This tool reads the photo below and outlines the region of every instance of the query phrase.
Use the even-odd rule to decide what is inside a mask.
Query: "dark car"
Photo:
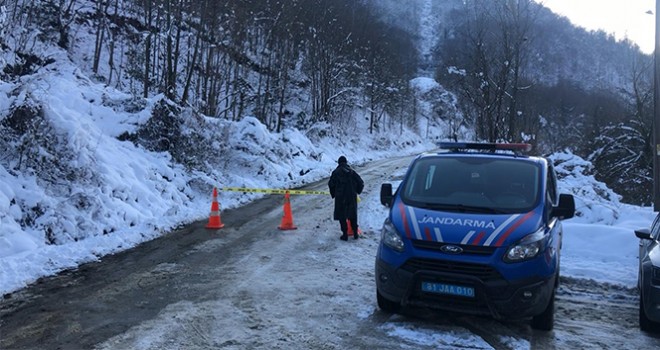
[[[635,235],[640,238],[639,249],[639,261],[638,288],[640,293],[639,297],[640,301],[639,306],[639,322],[641,330],[649,332],[660,332],[660,213],[654,220],[650,230],[647,228],[636,230]]]

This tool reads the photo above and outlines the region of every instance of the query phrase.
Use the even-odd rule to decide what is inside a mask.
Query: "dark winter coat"
[[[357,195],[361,193],[364,187],[364,183],[361,177],[346,163],[340,163],[332,173],[328,184],[331,197],[335,199],[334,216],[334,220],[344,220],[351,217],[356,217],[357,213]]]

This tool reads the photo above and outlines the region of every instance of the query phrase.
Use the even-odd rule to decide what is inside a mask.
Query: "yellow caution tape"
[[[308,195],[306,194],[315,195],[327,195],[331,194],[327,191],[321,191],[299,190],[273,189],[255,189],[251,188],[229,187],[224,187],[220,189],[223,191],[246,192],[264,193],[277,194],[286,194],[286,193],[298,195]]]

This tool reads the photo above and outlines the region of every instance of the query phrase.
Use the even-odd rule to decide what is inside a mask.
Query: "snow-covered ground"
[[[369,166],[357,167],[368,180],[359,205],[360,224],[367,238],[356,241],[340,242],[338,224],[331,219],[331,198],[308,196],[292,196],[291,204],[297,231],[279,231],[274,227],[264,227],[260,219],[254,225],[263,237],[246,251],[236,247],[242,253],[216,269],[227,271],[215,286],[218,297],[202,302],[187,300],[171,304],[154,318],[141,323],[99,345],[99,349],[133,348],[146,349],[225,346],[232,349],[251,348],[367,348],[468,349],[592,348],[631,349],[657,345],[653,338],[641,336],[630,316],[636,316],[634,299],[629,295],[622,295],[627,315],[613,314],[614,321],[600,320],[608,312],[591,305],[594,296],[597,304],[607,304],[618,298],[615,288],[601,294],[575,296],[572,290],[560,292],[558,309],[570,308],[556,318],[555,330],[547,334],[528,334],[526,323],[503,323],[481,318],[455,318],[439,312],[437,316],[385,315],[376,308],[373,267],[380,226],[388,210],[379,203],[379,184],[373,180],[384,175]],[[561,174],[569,168],[576,172],[562,183],[562,192],[582,193],[577,201],[579,216],[565,222],[565,235],[562,253],[562,275],[633,288],[637,268],[636,253],[637,241],[632,230],[649,224],[653,216],[651,209],[624,205],[617,202],[605,202],[594,193],[603,185],[578,173],[588,164],[568,154],[554,156]],[[232,241],[235,233],[228,226],[217,232],[218,239],[200,244],[196,251],[219,251],[218,242]],[[406,166],[396,167],[391,165],[376,169],[399,169],[385,174],[383,179],[397,186]],[[570,312],[586,313],[592,307],[594,316],[576,319],[567,317]],[[185,265],[162,266],[172,275],[188,269]],[[486,329],[490,337],[480,334],[479,327]],[[186,330],[195,325],[192,335]]]
[[[329,138],[311,138],[295,130],[286,130],[281,134],[272,134],[253,117],[221,125],[230,135],[230,145],[254,151],[228,153],[228,164],[212,176],[188,172],[172,163],[167,155],[149,152],[128,142],[118,141],[115,136],[134,127],[150,114],[148,109],[133,115],[108,108],[101,101],[126,99],[121,94],[72,77],[74,73],[60,70],[38,83],[53,87],[41,96],[49,107],[46,113],[57,130],[66,134],[79,152],[78,166],[96,171],[97,185],[77,188],[68,196],[57,197],[38,184],[34,176],[12,172],[0,166],[0,291],[6,294],[24,287],[35,280],[134,246],[163,234],[180,225],[208,218],[212,187],[291,188],[314,182],[327,176],[336,165],[336,159],[343,154],[358,168],[365,162],[421,152],[435,147],[432,143],[416,143],[410,131],[392,140],[383,137],[372,139],[358,133],[344,142]],[[360,205],[360,226],[372,237],[360,245],[338,241],[336,222],[330,219],[330,209],[304,217],[296,216],[297,232],[272,240],[265,239],[260,250],[268,252],[252,264],[247,256],[235,267],[244,280],[231,282],[227,293],[242,292],[256,286],[247,284],[262,281],[264,289],[278,291],[283,303],[335,303],[344,317],[368,322],[377,315],[372,272],[378,231],[387,212],[378,199],[379,183],[368,183]],[[621,204],[616,195],[588,174],[589,163],[565,151],[551,156],[561,177],[559,190],[575,194],[578,216],[566,221],[561,266],[562,277],[575,277],[634,288],[637,272],[637,240],[632,230],[650,225],[654,215],[652,209]],[[131,347],[147,349],[185,347],[189,340],[181,335],[181,321],[207,317],[214,320],[207,338],[221,342],[227,337],[243,344],[255,339],[278,341],[277,334],[268,335],[258,329],[246,331],[251,326],[243,321],[241,309],[233,314],[231,305],[218,301],[201,304],[184,302],[171,305],[156,318],[107,341],[101,348]],[[433,326],[412,324],[405,318],[394,316],[375,330],[389,335],[381,341],[412,343],[420,347],[489,348],[482,337],[456,325]],[[79,237],[53,245],[46,244],[43,231],[23,229],[19,223],[22,216],[21,208],[35,206],[48,209],[40,219],[65,233]],[[292,246],[301,247],[298,235],[318,235],[316,240],[303,242],[309,253],[304,264],[335,267],[304,276],[294,270],[283,269],[277,262],[288,261]],[[307,332],[296,323],[298,318],[273,320],[287,314],[287,308],[273,306],[260,316],[263,322],[276,323],[296,337]],[[222,209],[240,206],[262,195],[253,193],[220,192]],[[327,286],[354,290],[354,297],[308,298]],[[528,348],[530,343],[524,338],[501,339],[515,349]],[[72,198],[94,199],[88,207],[79,210]],[[320,198],[308,207],[331,207],[331,200]],[[557,337],[570,342],[581,337],[556,331]],[[263,280],[263,271],[278,271],[278,278]],[[390,174],[392,182],[406,170],[403,166]],[[341,333],[342,322],[324,326]],[[163,267],[166,273],[176,273],[177,265]],[[9,85],[2,85],[0,92],[9,96]],[[295,294],[303,285],[311,290],[300,295]],[[294,216],[298,204],[301,198],[293,198]],[[272,261],[273,267],[264,266],[264,259]],[[214,315],[220,310],[229,310],[220,317]],[[330,321],[321,318],[318,327]],[[358,273],[341,273],[354,270],[359,265]],[[208,120],[211,127],[220,121]],[[108,234],[98,233],[111,228]],[[328,249],[326,254],[314,253]],[[364,343],[378,341],[365,339]]]
[[[306,134],[294,129],[287,129],[279,134],[271,134],[256,118],[248,117],[235,123],[207,117],[204,123],[210,138],[220,134],[220,138],[214,145],[218,153],[208,154],[208,162],[214,165],[210,173],[192,172],[173,162],[170,154],[150,152],[128,141],[118,141],[117,136],[125,132],[133,132],[149,118],[153,108],[163,97],[158,96],[144,101],[144,108],[136,112],[127,112],[121,106],[129,103],[132,97],[87,79],[74,66],[63,64],[42,71],[17,85],[0,82],[0,116],[6,115],[13,105],[21,104],[29,98],[46,105],[45,118],[51,125],[53,135],[39,135],[43,137],[64,139],[66,145],[75,155],[68,165],[85,176],[79,183],[45,182],[29,171],[12,170],[17,164],[0,165],[0,294],[15,291],[43,276],[47,276],[131,247],[160,235],[180,225],[203,219],[208,216],[212,187],[241,187],[277,189],[293,188],[325,178],[334,169],[338,157],[343,154],[353,163],[360,163],[401,153],[410,154],[432,148],[433,143],[420,141],[419,137],[407,130],[401,135],[368,134],[366,126],[362,125],[345,132],[333,132],[331,125],[318,125]],[[225,209],[243,205],[262,194],[223,193],[222,205]],[[28,226],[22,225],[30,215],[35,222]],[[46,231],[51,231],[50,240],[58,244],[48,244]]]
[[[66,134],[79,152],[76,166],[93,170],[98,181],[94,186],[80,186],[67,196],[56,196],[39,184],[34,176],[0,168],[0,293],[11,293],[36,280],[125,249],[159,236],[180,225],[208,218],[212,187],[292,188],[311,183],[327,176],[336,165],[336,159],[343,154],[357,167],[370,161],[426,151],[434,147],[433,143],[418,143],[409,131],[391,138],[383,137],[369,138],[358,129],[348,140],[309,137],[293,129],[273,135],[253,117],[232,124],[208,119],[209,127],[222,122],[221,128],[231,135],[230,145],[254,151],[228,153],[228,164],[211,176],[197,173],[191,174],[173,164],[167,154],[149,152],[128,142],[118,141],[115,137],[143,122],[155,100],[148,100],[146,109],[136,114],[113,110],[101,101],[120,101],[129,97],[74,76],[74,71],[61,70],[35,82],[35,86],[49,86],[40,97],[48,104],[47,116],[58,132]],[[634,288],[637,272],[637,240],[632,230],[650,225],[654,215],[652,209],[620,203],[617,196],[588,174],[589,163],[567,152],[552,155],[560,177],[560,191],[575,194],[578,216],[566,221],[561,267],[562,275]],[[305,218],[295,217],[300,230],[283,238],[292,243],[276,245],[264,240],[264,251],[282,246],[281,251],[270,251],[268,257],[286,256],[292,244],[300,244],[295,234],[305,234],[305,227],[316,227],[318,222],[326,223],[312,249],[334,249],[331,254],[317,255],[310,251],[312,263],[336,265],[339,272],[360,265],[360,274],[324,272],[310,276],[309,287],[340,284],[357,290],[358,307],[346,299],[334,300],[348,316],[365,320],[373,318],[375,310],[372,269],[379,229],[387,212],[378,199],[379,183],[368,183],[360,205],[360,225],[372,237],[363,244],[352,244],[348,252],[341,248],[329,210]],[[489,348],[481,337],[456,326],[433,328],[412,326],[405,318],[393,317],[378,329],[393,338],[427,347],[442,343],[450,347]],[[215,311],[219,304],[205,305],[172,305],[156,319],[108,341],[107,346],[144,344],[145,349],[168,345],[161,342],[175,332],[181,319]],[[68,234],[79,237],[53,245],[46,244],[43,231],[21,228],[22,209],[36,206],[47,209],[39,220],[60,230],[63,238]],[[254,193],[220,192],[222,209],[238,207],[262,195]],[[294,294],[292,303],[306,296],[295,297],[296,284],[290,281],[301,276],[292,270],[290,279],[268,280],[268,288]],[[256,265],[240,264],[247,277],[264,269],[262,260]],[[215,326],[223,328],[239,322],[226,314]],[[529,342],[524,339],[509,339],[512,348],[528,348]],[[83,210],[75,205],[76,198],[94,199]],[[10,84],[0,84],[0,93],[10,97]],[[392,182],[405,171],[405,166],[390,174]],[[238,339],[251,339],[261,334],[249,331]],[[322,199],[312,206],[329,207],[332,203],[327,197],[325,206]],[[10,104],[5,102],[0,107],[4,113]],[[177,266],[169,266],[167,271],[175,272]],[[577,339],[567,334],[566,339]]]
[[[235,123],[206,117],[204,123],[209,134],[219,135],[215,147],[224,152],[208,155],[209,162],[219,166],[209,173],[188,170],[173,162],[170,154],[150,152],[127,141],[119,141],[116,136],[134,131],[147,120],[163,96],[145,99],[143,108],[133,112],[122,108],[134,98],[85,78],[78,68],[65,64],[57,64],[26,77],[18,84],[0,81],[0,118],[4,118],[12,106],[30,98],[47,106],[43,114],[52,127],[53,134],[40,136],[63,139],[74,155],[69,167],[88,175],[84,182],[70,184],[57,182],[45,183],[29,171],[17,171],[17,164],[0,162],[0,294],[12,293],[37,280],[126,249],[160,236],[181,225],[206,219],[209,213],[212,187],[235,187],[287,189],[315,182],[328,176],[341,154],[357,166],[373,161],[413,154],[433,149],[433,142],[419,139],[419,135],[430,135],[434,140],[447,136],[446,125],[421,126],[424,130],[369,134],[363,123],[343,132],[333,132],[331,125],[318,125],[307,133],[288,128],[279,134],[270,133],[256,118],[249,117]],[[560,189],[576,196],[578,216],[564,223],[565,232],[561,264],[561,275],[634,288],[637,275],[637,240],[632,230],[649,226],[654,216],[652,209],[619,203],[618,196],[586,173],[589,163],[567,152],[552,155],[561,176]],[[324,301],[341,305],[341,311],[363,320],[374,317],[375,307],[372,270],[378,231],[386,214],[378,199],[379,183],[368,183],[360,205],[360,226],[372,237],[357,244],[340,242],[328,209],[310,217],[295,216],[300,230],[294,234],[273,238],[285,242],[279,245],[267,240],[262,243],[265,253],[256,263],[238,265],[244,275],[257,277],[266,260],[286,257],[292,244],[301,244],[296,235],[312,234],[304,231],[323,222],[324,231],[310,243],[309,263],[328,264],[338,269],[306,277],[310,289],[335,284],[358,291],[354,301],[341,294]],[[219,307],[232,308],[219,300],[207,304],[183,303],[170,305],[157,319],[147,322],[108,342],[107,348],[118,348],[117,344],[146,348],[168,347],[162,340],[176,336],[182,319],[193,319],[204,313],[216,322],[215,326],[239,339],[254,338],[260,329],[249,329],[240,312],[214,317]],[[438,344],[451,348],[489,348],[482,338],[453,325],[434,328],[414,326],[395,315],[380,329],[392,337],[423,346]],[[268,287],[290,297],[289,301],[307,303],[318,301],[296,293],[300,286],[291,281],[300,275],[291,270],[290,279],[267,280]],[[222,209],[239,207],[262,195],[255,193],[221,192]],[[430,78],[421,78],[412,82],[422,93],[436,86]],[[503,339],[514,348],[528,348],[529,342],[519,339]],[[47,53],[59,63],[69,59],[62,51]],[[285,323],[295,329],[298,315],[288,315]],[[176,272],[177,265],[159,266],[163,273]],[[28,213],[37,213],[35,222],[26,226]],[[340,273],[356,266],[361,266],[359,274]],[[390,174],[393,181],[406,169]],[[330,249],[328,254],[317,254],[318,249]],[[52,230],[53,237],[47,238],[47,228]],[[286,304],[276,311],[286,312]],[[281,315],[273,311],[268,317]]]
[[[169,154],[150,152],[128,141],[118,141],[118,135],[133,132],[148,120],[162,95],[138,101],[139,108],[125,108],[136,101],[133,97],[89,79],[71,60],[69,53],[36,41],[36,48],[55,62],[15,83],[0,81],[0,121],[15,106],[27,101],[37,101],[45,106],[44,120],[50,124],[49,135],[36,135],[64,143],[70,155],[67,166],[80,174],[81,180],[74,184],[58,179],[43,180],[32,170],[17,165],[21,157],[6,157],[0,163],[0,294],[8,293],[24,287],[38,279],[134,246],[158,236],[180,225],[203,219],[208,215],[210,194],[212,187],[293,188],[325,178],[335,166],[337,157],[344,154],[353,164],[434,149],[434,141],[449,137],[448,126],[421,121],[420,129],[368,134],[365,118],[356,118],[358,124],[338,133],[333,125],[321,124],[304,133],[294,129],[285,129],[281,134],[272,134],[257,119],[249,117],[235,123],[206,117],[203,127],[216,141],[208,158],[210,172],[190,171],[175,163]],[[633,229],[649,225],[654,215],[651,209],[620,204],[616,195],[580,170],[590,165],[570,154],[560,152],[555,159],[564,163],[562,189],[576,195],[580,216],[566,222],[566,238],[562,272],[567,275],[632,286],[636,277],[636,240]],[[437,98],[449,94],[430,78],[421,77],[410,82],[421,96],[435,93]],[[242,205],[260,196],[254,193],[244,193],[223,193],[222,206],[226,209]],[[424,52],[431,47],[430,22],[432,1],[424,0],[422,4]],[[364,205],[362,217],[375,217],[375,221],[366,223],[372,230],[381,224],[382,208],[374,215]],[[421,102],[420,115],[432,115],[431,106]],[[44,150],[41,156],[52,163],[55,155]],[[469,131],[458,130],[459,138],[470,138]],[[3,55],[2,62],[13,63],[11,55]]]
[[[354,164],[433,149],[433,143],[418,143],[409,131],[393,140],[381,135],[373,138],[357,133],[349,140],[310,137],[296,130],[289,129],[279,134],[272,134],[254,118],[247,118],[235,123],[224,123],[218,127],[232,135],[229,142],[239,148],[253,150],[248,153],[235,152],[228,155],[226,167],[211,175],[188,173],[181,167],[173,164],[168,154],[149,152],[126,141],[118,141],[115,136],[133,129],[149,115],[149,108],[134,114],[114,110],[102,103],[109,100],[120,101],[129,97],[76,77],[74,72],[61,69],[35,82],[32,94],[43,100],[48,107],[46,113],[57,132],[64,134],[78,153],[75,166],[93,171],[96,182],[56,197],[30,174],[12,172],[0,165],[0,293],[7,293],[23,287],[39,278],[100,258],[104,255],[123,250],[158,236],[179,225],[207,217],[212,186],[281,189],[292,188],[327,177],[336,164],[336,159],[343,154]],[[654,215],[651,209],[622,204],[616,195],[592,177],[582,173],[590,164],[569,153],[560,153],[553,157],[563,178],[559,185],[563,191],[575,194],[579,216],[566,222],[566,233],[562,263],[562,274],[633,286],[636,278],[637,241],[632,230],[650,225]],[[382,208],[363,205],[361,217],[373,219],[362,224],[375,231],[385,215]],[[226,208],[241,206],[261,194],[223,193],[222,206]],[[22,229],[23,209],[39,207],[46,212],[37,220],[37,229]],[[58,229],[62,237],[73,237],[54,245],[45,243],[44,227]],[[10,96],[11,84],[1,84],[0,94]],[[204,184],[205,194],[194,186],[197,180]],[[0,109],[4,113],[11,104],[5,100]],[[88,202],[84,208],[77,204],[82,198]],[[208,120],[210,127],[223,122]],[[10,102],[20,99],[20,95],[9,98]]]

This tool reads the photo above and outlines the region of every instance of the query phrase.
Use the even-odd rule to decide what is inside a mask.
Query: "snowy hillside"
[[[19,288],[41,276],[48,275],[132,246],[160,235],[177,226],[208,217],[212,187],[292,188],[321,179],[329,174],[342,154],[356,164],[384,157],[392,153],[411,154],[433,148],[433,143],[424,141],[417,133],[404,129],[402,133],[368,135],[365,124],[349,130],[334,130],[328,125],[319,124],[305,132],[288,128],[279,133],[270,133],[257,119],[250,117],[234,122],[205,117],[200,126],[187,129],[208,141],[208,149],[195,155],[208,171],[192,171],[175,162],[168,152],[151,152],[128,141],[120,141],[117,136],[142,129],[149,121],[155,107],[164,102],[162,95],[137,101],[129,95],[90,80],[60,53],[57,62],[17,83],[2,82],[0,86],[0,114],[5,124],[13,106],[29,103],[44,106],[40,120],[42,134],[32,135],[40,145],[38,158],[27,168],[25,159],[12,157],[0,162],[0,219],[3,229],[0,233],[0,273],[4,293]],[[223,193],[222,204],[225,209],[240,205],[260,196],[256,194]],[[19,272],[34,276],[31,280],[11,281],[6,280]],[[228,144],[216,141],[218,135],[228,135]],[[133,102],[141,107],[127,110]],[[57,178],[67,173],[70,178]],[[12,144],[3,144],[6,150]]]
[[[105,255],[126,249],[158,236],[179,225],[207,218],[212,187],[292,188],[324,178],[335,167],[337,158],[343,153],[354,165],[394,155],[412,154],[433,149],[434,144],[407,130],[400,134],[369,136],[364,127],[333,133],[321,124],[305,133],[290,128],[279,134],[271,133],[253,117],[233,123],[205,117],[203,134],[210,140],[211,147],[203,160],[210,172],[190,171],[173,162],[169,153],[150,152],[127,141],[118,141],[117,135],[140,128],[147,122],[154,107],[163,100],[160,96],[145,100],[143,109],[129,112],[117,107],[131,97],[83,77],[71,64],[59,64],[25,84],[19,85],[3,83],[1,93],[10,98],[2,105],[2,116],[14,104],[26,98],[29,89],[31,98],[45,105],[43,122],[48,124],[50,134],[39,136],[55,142],[55,154],[43,149],[43,159],[60,158],[57,164],[64,165],[78,175],[74,180],[56,179],[50,182],[34,168],[18,172],[14,163],[0,166],[0,217],[3,229],[0,233],[0,277],[3,294],[20,288],[40,277],[98,259]],[[619,197],[589,175],[590,164],[569,153],[562,153],[550,157],[557,163],[563,186],[562,191],[576,194],[579,220],[589,224],[613,225],[625,218],[631,207],[618,203]],[[222,205],[225,209],[247,203],[260,194],[222,193]],[[442,91],[425,77],[413,83],[421,95]],[[213,142],[214,134],[231,134],[229,144]]]

